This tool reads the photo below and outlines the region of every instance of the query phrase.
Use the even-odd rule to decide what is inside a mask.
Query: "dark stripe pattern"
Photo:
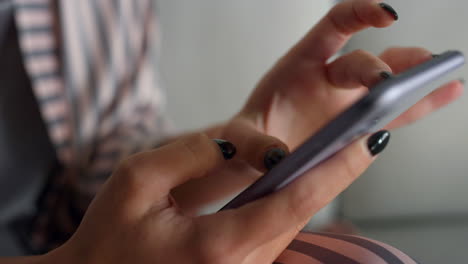
[[[336,252],[320,246],[298,240],[293,240],[287,249],[292,250],[311,257],[324,263],[354,264],[358,264],[360,263],[348,257]]]
[[[389,264],[406,264],[401,260],[387,249],[377,244],[365,239],[353,236],[349,236],[336,234],[326,233],[313,233],[317,235],[338,239],[357,245],[366,249],[372,252],[380,257],[384,260]]]

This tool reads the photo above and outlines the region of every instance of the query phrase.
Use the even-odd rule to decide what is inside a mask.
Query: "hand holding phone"
[[[369,93],[355,103],[318,131],[275,167],[224,206],[221,210],[237,208],[247,203],[265,196],[282,188],[309,170],[325,160],[358,138],[368,133],[378,131],[436,88],[428,84],[442,77],[463,65],[465,61],[463,54],[457,51],[448,51],[399,75],[389,75],[386,79],[370,89]]]

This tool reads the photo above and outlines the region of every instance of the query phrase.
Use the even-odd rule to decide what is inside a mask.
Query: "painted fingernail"
[[[432,54],[432,58],[437,58],[441,56],[438,54]]]
[[[235,156],[236,152],[236,147],[230,142],[225,140],[219,139],[213,139],[214,142],[217,143],[221,150],[223,155],[224,159],[229,160],[233,158]]]
[[[375,156],[382,152],[386,147],[390,139],[390,132],[385,130],[378,132],[374,134],[369,138],[367,142],[368,148],[373,157],[374,156]]]
[[[392,74],[392,73],[385,71],[383,72],[381,72],[380,75],[382,79],[387,79],[391,78]]]
[[[391,15],[393,16],[394,20],[398,20],[399,19],[399,15],[398,14],[393,7],[386,3],[379,3],[380,7],[384,9],[386,11]]]
[[[459,80],[461,84],[465,85],[466,84],[466,80],[464,78],[460,78]]]
[[[276,148],[269,150],[266,154],[264,160],[264,164],[267,169],[270,170],[274,167],[286,156],[286,152],[282,149],[278,148]]]

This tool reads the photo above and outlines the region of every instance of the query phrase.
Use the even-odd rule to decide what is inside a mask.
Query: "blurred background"
[[[389,147],[379,159],[342,197],[314,218],[311,226],[315,228],[336,217],[351,220],[365,236],[389,243],[401,249],[422,263],[466,263],[464,251],[468,242],[468,176],[468,123],[465,118],[468,111],[466,96],[453,105],[409,127],[395,131]],[[177,126],[182,130],[193,129],[224,120],[238,111],[258,80],[290,46],[294,44],[332,5],[332,1],[281,0],[231,1],[184,0],[159,0],[159,9],[162,26],[163,45],[161,61],[162,75],[167,90],[169,111]],[[400,19],[392,28],[375,30],[371,29],[359,34],[349,43],[344,52],[362,48],[377,54],[391,46],[422,46],[436,53],[451,49],[459,49],[468,54],[468,35],[465,30],[468,2],[460,0],[442,1],[433,0],[419,1],[387,0],[400,13]],[[467,76],[467,67],[451,77],[460,78]]]

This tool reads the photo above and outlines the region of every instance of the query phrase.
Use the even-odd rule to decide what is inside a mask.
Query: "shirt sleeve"
[[[64,162],[59,159],[57,167],[50,177],[38,202],[38,212],[32,222],[28,243],[33,253],[44,253],[64,243],[75,232],[89,204],[120,161],[131,154],[152,148],[175,131],[165,111],[165,97],[158,71],[159,29],[153,1],[107,1],[82,0],[84,1],[63,1],[60,7],[67,17],[61,20],[63,33],[64,77],[68,92],[76,95],[69,101],[74,117],[74,158],[69,162]],[[78,15],[69,12],[96,5],[96,3],[106,4],[117,3],[111,10],[115,11],[113,19],[109,18],[110,14],[104,9],[95,10],[88,19],[95,22],[95,26],[102,35],[98,44],[94,38],[89,37],[97,32],[88,30]],[[79,38],[83,46],[79,49],[69,43],[71,38]],[[83,56],[86,63],[80,64],[68,58]],[[91,55],[97,51],[89,48],[101,46],[100,54]],[[130,13],[124,5],[135,2]],[[83,27],[79,33],[70,31],[79,25]],[[118,44],[112,44],[112,39],[124,41]],[[132,38],[120,38],[123,36],[131,36]],[[94,61],[97,56],[100,61]]]

